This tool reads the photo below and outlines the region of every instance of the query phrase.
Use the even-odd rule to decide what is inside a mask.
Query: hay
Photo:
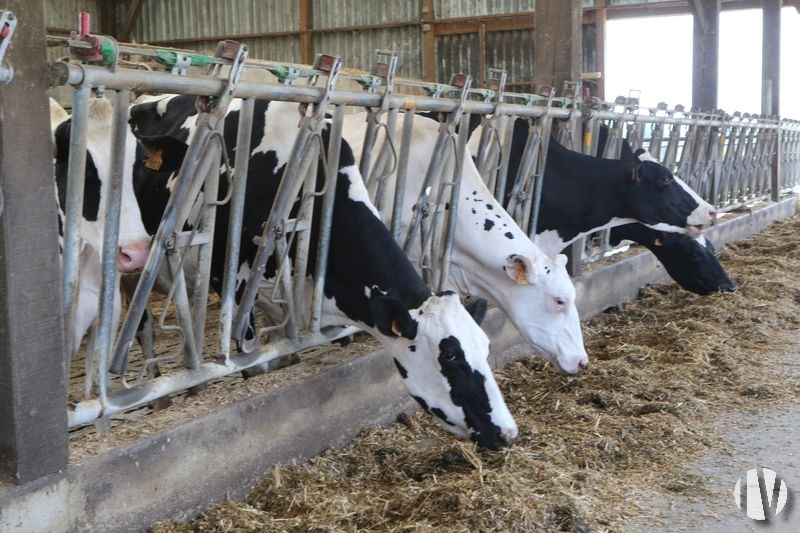
[[[592,366],[579,377],[558,377],[538,357],[515,362],[496,375],[521,430],[519,443],[507,450],[492,453],[454,439],[441,430],[428,415],[401,416],[395,425],[366,429],[350,444],[304,463],[275,468],[245,501],[223,503],[208,510],[191,523],[160,523],[150,528],[153,533],[193,531],[286,531],[290,532],[389,531],[593,531],[620,528],[625,521],[646,512],[637,505],[638,496],[654,489],[666,494],[704,495],[704,479],[682,468],[690,459],[714,445],[714,434],[707,428],[717,413],[764,399],[796,400],[800,389],[772,363],[771,355],[786,352],[787,331],[797,331],[800,306],[799,250],[800,216],[773,225],[767,232],[727,246],[719,259],[740,286],[740,293],[697,297],[671,284],[645,287],[636,301],[601,313],[583,325]]]

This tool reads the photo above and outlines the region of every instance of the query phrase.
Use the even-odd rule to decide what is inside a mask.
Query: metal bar
[[[81,252],[79,229],[82,217],[85,182],[88,103],[91,93],[91,87],[85,85],[77,88],[73,97],[66,192],[65,218],[63,231],[62,280],[62,299],[65,334],[65,342],[68,352],[68,363],[74,355],[74,348],[80,340],[75,338],[75,317],[77,302],[79,278],[78,268]]]
[[[395,184],[394,200],[392,210],[392,215],[390,229],[395,240],[399,243],[405,195],[403,193],[406,183],[411,144],[411,139],[413,132],[413,125],[415,113],[414,108],[404,111],[403,126],[401,137],[400,151],[398,155],[398,161]]]
[[[319,217],[319,236],[317,244],[317,263],[315,269],[312,303],[312,314],[310,328],[312,333],[318,334],[321,328],[322,306],[324,298],[324,285],[329,253],[332,219],[338,181],[339,163],[341,148],[344,112],[344,107],[340,105],[335,105],[333,110],[327,152],[327,179],[326,188]]]
[[[126,165],[131,163],[125,160],[128,126],[128,104],[130,100],[130,90],[117,90],[114,100],[114,112],[112,122],[112,146],[110,166],[110,181],[108,190],[104,194],[107,198],[103,238],[102,263],[102,286],[99,307],[99,321],[94,354],[87,354],[87,358],[93,355],[98,367],[97,383],[101,402],[105,402],[108,389],[107,376],[109,353],[112,348],[113,338],[119,318],[120,306],[119,282],[117,268],[117,252],[121,215],[120,211],[124,176],[126,172]]]
[[[244,205],[249,167],[255,99],[249,98],[243,100],[240,108],[236,143],[237,153],[242,155],[236,158],[233,180],[233,189],[231,195],[228,219],[227,243],[225,265],[225,273],[222,287],[220,317],[219,356],[226,361],[230,356],[231,327],[235,304],[234,297],[236,276],[239,263],[242,225],[244,213]]]
[[[449,272],[454,245],[459,203],[464,160],[468,156],[466,148],[470,115],[465,113],[461,118],[459,129],[461,133],[457,138],[455,160],[452,180],[445,240],[441,261],[441,272],[438,290],[443,291],[447,288],[449,279]]]

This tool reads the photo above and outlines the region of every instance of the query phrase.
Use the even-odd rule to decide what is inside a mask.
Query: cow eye
[[[561,297],[555,297],[554,300],[556,306],[559,310],[563,310],[566,306],[566,299],[565,299]]]

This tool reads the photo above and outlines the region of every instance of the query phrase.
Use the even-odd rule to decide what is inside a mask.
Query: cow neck
[[[573,241],[583,234],[592,230],[619,223],[622,207],[621,196],[628,185],[625,181],[631,179],[633,169],[630,163],[616,160],[601,159],[571,151],[551,139],[548,150],[537,229],[537,235],[549,230],[555,230],[565,244]]]
[[[374,290],[402,301],[408,309],[418,309],[432,294],[430,288],[426,285],[398,246],[370,203],[366,203],[367,193],[348,147],[341,155],[342,164],[338,179],[331,231],[330,249],[325,287],[326,296],[335,300],[336,306],[349,318],[370,326],[374,326],[369,303],[369,295]]]
[[[457,287],[460,293],[468,296],[485,298],[491,303],[503,306],[507,291],[502,290],[507,286],[509,279],[503,268],[509,256],[516,254],[525,256],[533,261],[542,256],[541,252],[488,191],[475,170],[473,175],[468,171],[475,166],[465,164],[458,215],[459,223],[456,233],[456,244],[453,249],[451,283]]]

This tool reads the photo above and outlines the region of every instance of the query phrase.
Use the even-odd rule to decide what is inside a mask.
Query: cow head
[[[657,231],[640,224],[627,224],[612,229],[610,233],[610,243],[615,246],[623,239],[634,241],[646,247],[655,255],[665,268],[670,277],[686,290],[701,295],[707,295],[714,292],[723,291],[735,292],[737,288],[715,256],[713,244],[704,236],[694,239],[682,234]]]
[[[503,268],[510,281],[507,290],[515,290],[515,297],[508,302],[511,308],[507,313],[516,317],[515,326],[526,341],[537,349],[540,355],[551,363],[557,371],[566,374],[575,374],[588,367],[588,358],[584,345],[576,302],[575,288],[566,269],[567,257],[562,254],[552,258],[540,252],[531,255],[515,254],[508,257]]]
[[[519,430],[504,401],[489,364],[489,339],[460,301],[457,295],[447,292],[430,296],[418,309],[409,309],[399,300],[373,290],[371,305],[376,327],[394,356],[394,362],[409,392],[427,412],[435,416],[442,426],[453,434],[473,440],[481,446],[494,450],[514,441]],[[481,301],[473,310],[476,319],[481,319],[485,309],[485,301]]]
[[[89,102],[86,137],[86,166],[82,217],[80,222],[79,231],[83,246],[90,246],[102,258],[104,228],[111,178],[112,131],[113,109],[111,103],[105,98],[91,98]],[[130,133],[126,139],[125,153],[126,163],[122,181],[122,195],[117,257],[117,268],[122,272],[131,272],[143,267],[149,253],[150,239],[142,223],[139,207],[133,192],[132,169],[136,140]],[[54,158],[57,193],[60,209],[64,208],[66,201],[71,129],[72,122],[62,108],[51,99],[51,122],[54,144]]]
[[[681,180],[677,178],[665,167],[651,157],[646,151],[639,149],[633,158],[629,181],[624,187],[624,193],[631,217],[653,229],[669,232],[684,233],[691,237],[698,237],[713,220],[716,214],[714,207],[704,200]]]

